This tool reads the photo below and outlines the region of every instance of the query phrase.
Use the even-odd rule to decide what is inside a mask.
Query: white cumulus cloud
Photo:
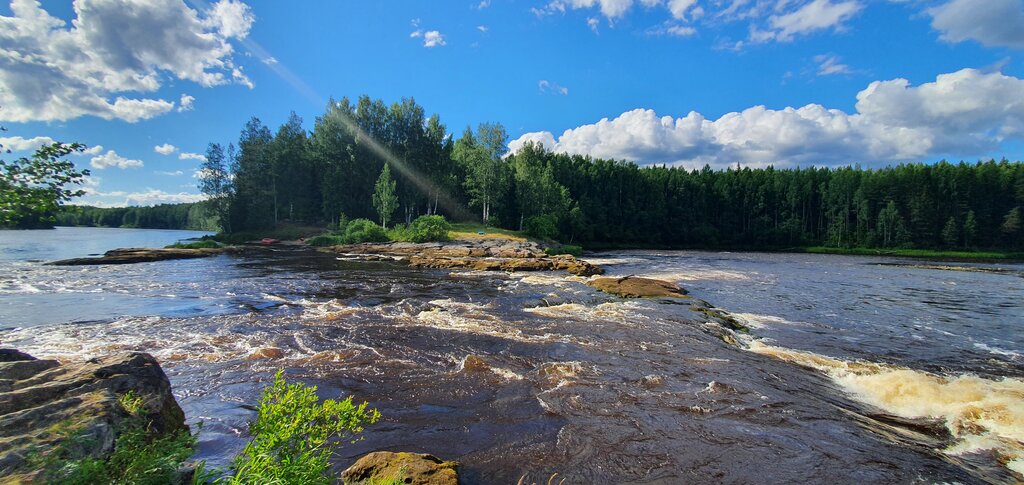
[[[642,164],[665,163],[695,167],[709,164],[720,168],[739,162],[748,166],[865,163],[920,160],[942,155],[969,157],[986,155],[999,148],[1004,140],[1024,140],[1024,80],[996,72],[988,73],[973,69],[964,69],[953,73],[939,75],[934,82],[913,86],[905,79],[875,81],[857,94],[856,112],[849,113],[815,104],[774,110],[759,105],[710,120],[696,111],[680,118],[657,115],[654,110],[640,109],[625,112],[617,117],[567,130],[557,138],[549,132],[529,132],[509,144],[514,152],[528,141],[540,142],[553,151],[635,161]]]
[[[12,137],[0,137],[0,145],[4,150],[21,151],[35,150],[45,145],[55,144],[55,140],[47,136],[38,136],[31,138],[24,138],[20,136],[14,136]]]
[[[769,19],[770,30],[763,32],[755,39],[760,41],[775,40],[784,42],[793,40],[795,36],[807,34],[822,30],[843,28],[844,23],[860,11],[864,7],[856,0],[849,0],[838,2],[830,0],[813,0],[796,10],[783,14],[772,15]]]
[[[194,101],[195,99],[192,95],[182,94],[178,105],[177,112],[193,111],[194,107]]]
[[[165,144],[158,145],[154,147],[154,151],[159,154],[164,155],[169,155],[177,151],[179,149],[174,145],[167,143],[163,143]]]
[[[1024,48],[1024,0],[985,0],[981,2],[974,0],[952,0],[926,11],[932,18],[932,27],[940,32],[942,39],[955,43],[972,39],[986,46],[999,46],[1019,49]]]
[[[206,157],[201,154],[185,152],[181,152],[178,157],[181,160],[192,160],[205,161]]]
[[[438,31],[434,30],[423,33],[423,45],[427,48],[431,48],[441,46],[445,46],[446,42],[444,36]]]
[[[45,145],[50,145],[57,142],[52,137],[46,136],[38,136],[31,138],[26,138],[19,136],[11,137],[0,137],[0,145],[5,151],[8,150],[15,152],[22,151],[30,151],[35,150]],[[91,147],[88,147],[79,152],[71,153],[76,156],[97,155],[102,152],[103,147],[99,144]]]
[[[77,0],[73,2],[74,18],[70,24],[46,11],[38,2],[30,0],[12,0],[10,16],[0,16],[0,112],[0,122],[61,121],[87,116],[136,122],[172,111],[177,103],[163,99],[132,96],[157,91],[168,78],[192,81],[206,87],[233,83],[252,84],[232,59],[234,49],[230,40],[244,38],[253,20],[248,6],[235,0],[220,0],[207,12],[198,12],[179,0]],[[191,103],[182,97],[186,109]]]
[[[114,150],[109,150],[107,153],[93,157],[90,162],[91,166],[96,169],[104,169],[112,167],[122,169],[142,167],[144,164],[141,160],[129,159],[119,155]]]

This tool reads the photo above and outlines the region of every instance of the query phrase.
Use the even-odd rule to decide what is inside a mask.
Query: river
[[[612,298],[562,273],[506,274],[413,269],[400,263],[355,261],[293,248],[278,248],[245,255],[117,266],[50,267],[39,262],[102,252],[115,247],[160,246],[203,233],[123,229],[59,228],[51,231],[0,231],[0,343],[43,357],[73,359],[126,350],[150,352],[161,361],[190,423],[203,422],[197,456],[223,466],[246,442],[246,426],[261,388],[282,367],[288,377],[319,386],[321,396],[353,395],[381,410],[383,421],[369,428],[363,441],[344,446],[335,460],[339,468],[374,449],[426,452],[461,462],[460,474],[467,483],[515,483],[522,475],[540,483],[556,472],[569,483],[746,483],[823,482],[846,483],[1013,483],[1024,476],[1024,265],[999,263],[1005,274],[913,268],[900,259],[822,255],[656,251],[620,251],[587,256],[615,276],[633,274],[677,281],[695,297],[720,307],[750,329],[723,341],[723,330],[687,304]]]

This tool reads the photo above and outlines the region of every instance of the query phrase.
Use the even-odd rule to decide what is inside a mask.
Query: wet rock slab
[[[632,276],[617,278],[596,278],[589,280],[587,284],[604,292],[627,298],[657,298],[661,297],[676,298],[685,298],[687,294],[686,290],[673,283],[655,279]]]
[[[34,473],[28,461],[32,455],[46,451],[67,438],[67,432],[73,432],[91,445],[69,447],[70,459],[89,458],[105,458],[113,449],[119,424],[129,416],[117,398],[129,392],[141,399],[141,409],[145,414],[150,432],[156,437],[186,429],[183,412],[173,397],[169,380],[153,357],[145,353],[127,353],[92,359],[84,362],[62,364],[55,360],[41,360],[12,349],[0,349],[0,483],[31,481]]]
[[[403,483],[417,485],[458,485],[457,462],[444,461],[432,455],[402,452],[377,451],[365,455],[341,474],[342,482],[346,485],[367,485],[373,483],[391,483],[390,480],[400,479]]]
[[[118,264],[126,264],[170,260],[203,258],[236,251],[236,248],[201,248],[197,249],[175,248],[125,248],[110,250],[100,257],[76,258],[62,260],[45,263],[46,265],[65,266]]]
[[[569,255],[548,256],[538,244],[530,241],[513,241],[505,239],[482,239],[480,240],[460,240],[443,243],[411,243],[405,242],[383,243],[367,243],[329,247],[322,250],[338,253],[364,256],[367,260],[383,255],[393,259],[400,258],[415,267],[450,269],[464,269],[484,271],[566,271],[577,276],[590,276],[603,274],[604,269]]]

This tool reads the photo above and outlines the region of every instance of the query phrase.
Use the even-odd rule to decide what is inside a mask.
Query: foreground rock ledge
[[[596,278],[589,280],[587,284],[604,292],[628,298],[656,298],[660,297],[679,298],[687,298],[687,293],[684,289],[673,283],[655,279],[631,276],[617,278]]]
[[[32,481],[38,471],[30,469],[27,459],[34,453],[45,452],[64,439],[69,431],[77,432],[91,445],[87,447],[72,447],[70,459],[89,458],[104,459],[113,451],[118,425],[129,416],[117,398],[130,391],[140,398],[150,432],[156,437],[186,429],[183,412],[173,397],[169,380],[153,356],[145,353],[126,353],[61,365],[57,360],[41,360],[13,349],[0,349],[0,483],[23,483]]]
[[[47,265],[65,266],[88,265],[123,264],[170,260],[202,258],[209,257],[238,250],[232,247],[224,248],[201,248],[197,249],[175,248],[125,248],[110,250],[100,257],[76,258],[62,260],[45,263]]]
[[[386,483],[400,476],[404,483],[415,485],[458,485],[457,462],[444,461],[432,455],[402,452],[379,451],[370,453],[362,457],[354,464],[344,471],[341,476],[344,485],[367,485],[373,483]]]
[[[548,256],[538,244],[531,241],[516,241],[505,239],[481,239],[479,240],[459,240],[442,243],[411,243],[405,242],[383,243],[367,243],[333,246],[320,249],[329,252],[365,256],[370,260],[374,256],[387,256],[408,261],[410,265],[416,267],[450,269],[465,269],[485,271],[548,271],[563,270],[578,276],[590,276],[604,274],[604,269],[569,255]]]

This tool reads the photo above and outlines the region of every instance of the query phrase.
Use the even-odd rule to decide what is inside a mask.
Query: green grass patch
[[[307,238],[325,233],[325,228],[321,227],[286,224],[281,224],[277,228],[255,231],[247,231],[228,233],[221,233],[214,236],[203,238],[204,239],[210,239],[227,244],[238,244],[270,238],[284,241],[293,240],[297,240],[301,238]]]
[[[155,439],[150,434],[140,398],[130,392],[118,397],[119,403],[130,416],[119,423],[118,433],[113,452],[104,460],[93,458],[80,458],[82,450],[93,448],[98,445],[93,439],[84,435],[81,428],[69,422],[55,428],[61,441],[46,452],[29,457],[29,463],[42,471],[43,483],[56,483],[76,485],[117,484],[161,485],[173,482],[177,476],[179,467],[192,455],[195,439],[186,429]]]
[[[316,247],[325,247],[345,244],[343,237],[338,235],[325,234],[323,235],[315,236],[306,240],[306,244]]]
[[[164,247],[174,249],[196,249],[219,248],[223,245],[213,240],[202,240],[188,243],[177,242],[173,244]]]
[[[525,241],[528,239],[524,232],[492,227],[477,223],[451,223],[450,236],[454,239],[471,239],[498,238],[519,241]]]
[[[560,245],[562,246],[557,246],[545,248],[545,253],[549,255],[561,255],[565,254],[570,255],[577,257],[582,256],[583,252],[583,247],[576,245]]]
[[[819,246],[803,248],[802,252],[822,254],[881,256],[889,256],[915,258],[930,259],[979,260],[1024,260],[1024,253],[1019,253],[988,251],[964,251],[892,248],[893,249],[859,248],[846,248],[824,247]]]

